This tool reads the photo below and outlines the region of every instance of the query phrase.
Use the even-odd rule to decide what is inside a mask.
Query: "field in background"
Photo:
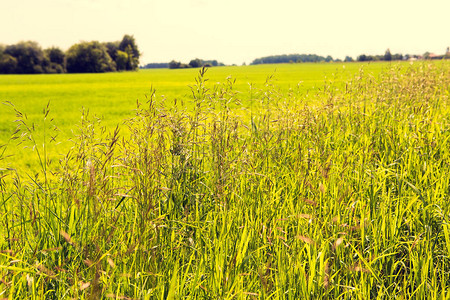
[[[70,145],[67,141],[77,129],[76,125],[80,123],[83,109],[102,119],[102,124],[112,130],[125,119],[133,116],[137,100],[145,103],[152,87],[156,90],[156,100],[167,99],[167,105],[171,106],[174,99],[184,100],[188,103],[193,96],[188,86],[194,85],[198,69],[171,70],[167,69],[155,69],[136,72],[95,74],[29,75],[0,75],[0,103],[11,102],[19,111],[27,116],[29,126],[35,124],[37,131],[35,135],[39,145],[44,141],[43,132],[43,111],[49,102],[49,116],[47,120],[47,140],[57,135],[56,143],[48,145],[50,153],[57,154],[66,152]],[[285,92],[289,89],[300,92],[316,88],[322,88],[327,81],[336,83],[351,78],[362,69],[376,76],[381,70],[389,67],[391,63],[329,63],[327,64],[285,64],[211,68],[206,72],[207,86],[212,89],[218,83],[225,82],[229,76],[235,81],[234,89],[240,92],[239,97],[242,101],[242,107],[247,108],[251,106],[249,99],[252,95],[250,83],[254,91],[263,87],[268,77],[273,75],[272,83]],[[17,125],[15,112],[11,107],[3,104],[0,107],[0,145],[7,144]],[[36,165],[35,154],[23,149],[27,143],[17,146],[17,139],[9,146],[8,154],[15,154],[13,160],[15,167],[23,166],[34,169]],[[58,128],[57,133],[51,129],[53,125]],[[54,119],[52,125],[48,124],[49,119]]]

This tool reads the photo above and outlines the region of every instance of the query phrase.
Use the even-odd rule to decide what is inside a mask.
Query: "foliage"
[[[373,59],[369,56],[364,55],[366,54],[362,54],[358,56],[357,61],[363,62],[365,61],[369,61]]]
[[[448,65],[419,64],[406,69],[395,66],[376,77],[362,71],[345,83],[327,82],[318,90],[282,92],[270,75],[262,88],[249,90],[254,103],[250,115],[241,115],[240,96],[231,77],[210,89],[207,85],[205,69],[201,69],[191,89],[190,110],[178,101],[167,107],[167,99],[158,100],[153,90],[144,103],[138,102],[135,116],[127,120],[122,137],[118,128],[108,134],[99,120],[84,112],[70,151],[55,165],[48,161],[45,154],[47,144],[35,139],[36,129],[19,110],[15,110],[19,126],[13,137],[32,147],[42,170],[37,176],[27,176],[5,169],[0,170],[0,232],[5,239],[0,240],[0,295],[11,298],[146,299],[256,298],[261,299],[368,299],[399,298],[446,299],[449,295],[450,240],[448,218],[450,135],[448,124],[450,73]],[[48,105],[42,115],[47,130],[53,128]]]
[[[4,55],[0,56],[0,74],[12,74],[17,72],[17,65],[18,67],[17,59],[14,57],[8,54],[2,54]]]
[[[186,64],[173,60],[168,64],[168,68],[172,69],[187,68],[193,68],[208,67],[225,66],[225,64],[217,61],[218,60],[205,60],[197,58],[190,61],[189,64]]]
[[[115,71],[115,67],[113,62],[110,56],[108,55],[106,47],[102,44],[96,41],[90,42],[83,42],[76,44],[69,48],[66,55],[67,63],[67,71],[70,73],[98,73]]]
[[[119,47],[120,42],[118,41],[114,41],[116,42],[108,42],[104,43],[104,44],[106,48],[108,53],[112,60],[116,62],[118,53]]]
[[[408,56],[404,56],[401,54],[391,54],[390,50],[388,49],[387,49],[384,55],[368,55],[362,54],[358,56],[357,61],[363,62],[368,61],[399,61],[404,59]]]
[[[115,71],[117,63],[119,64],[118,70],[136,70],[139,64],[139,59],[140,53],[133,36],[125,35],[121,42],[109,42],[101,44],[95,41],[82,43],[73,45],[67,52],[67,72],[87,73],[92,72],[108,72]],[[15,73],[22,74],[49,73],[62,73],[66,72],[66,53],[58,48],[54,47],[44,50],[35,42],[29,41],[6,46],[0,45],[0,74],[11,74]],[[124,57],[125,59],[125,68],[124,65]]]
[[[387,49],[384,55],[384,60],[386,61],[390,61],[392,60],[392,56],[390,51],[391,50]]]
[[[191,68],[175,70],[166,69],[152,70],[141,70],[137,72],[114,72],[103,74],[74,74],[70,76],[53,75],[45,76],[24,75],[20,76],[0,76],[0,91],[3,101],[13,101],[18,108],[26,110],[28,121],[38,127],[42,125],[41,115],[42,109],[50,99],[52,103],[52,110],[58,129],[59,142],[50,153],[56,158],[58,153],[68,151],[70,144],[67,140],[71,137],[74,125],[79,119],[79,111],[84,107],[102,118],[102,123],[110,129],[127,117],[134,111],[136,98],[148,93],[150,83],[158,92],[158,98],[163,96],[169,99],[176,99],[181,102],[188,103],[189,96],[186,92],[186,86],[191,85],[193,76],[199,71]],[[253,90],[262,87],[268,74],[275,72],[277,85],[286,94],[291,87],[303,91],[319,89],[327,78],[332,78],[336,82],[347,81],[363,67],[367,72],[376,76],[384,69],[388,68],[390,64],[382,63],[365,64],[361,63],[346,64],[344,69],[342,64],[284,64],[276,66],[276,71],[272,65],[260,65],[248,67],[234,67],[212,68],[208,70],[209,88],[213,89],[213,84],[221,81],[232,73],[236,80],[234,87],[240,94],[242,108],[249,113],[254,102],[250,94],[245,92],[251,81]],[[7,144],[11,133],[14,129],[14,119],[9,108],[4,105],[0,105],[0,139],[0,145]],[[6,157],[5,162],[24,168],[35,170],[37,166],[26,150],[20,146],[15,148],[15,157]],[[409,67],[409,62],[403,64]]]
[[[139,51],[134,37],[130,35],[125,35],[119,45],[118,49],[121,51],[125,52],[127,55],[127,59],[126,70],[135,70],[137,69],[139,65],[139,61],[140,53]]]
[[[170,69],[176,69],[185,68],[189,68],[190,66],[174,60],[172,60],[168,65]]]
[[[195,59],[194,59],[189,62],[189,66],[193,68],[197,68],[202,67],[203,64],[201,60],[197,58]]]
[[[30,41],[20,42],[14,45],[7,45],[3,53],[11,56],[15,58],[17,62],[17,65],[15,69],[15,73],[24,74],[29,74],[44,73],[43,63],[44,65],[44,53],[42,49],[36,42]]]
[[[344,62],[353,62],[354,61],[352,57],[348,56],[346,56],[344,60]]]
[[[158,69],[160,68],[164,69],[169,68],[169,63],[149,63],[144,66],[142,66],[142,69]]]
[[[45,56],[48,61],[46,68],[46,73],[64,73],[65,71],[65,54],[61,49],[56,47],[51,47],[53,48],[45,49],[44,52]]]
[[[122,71],[127,70],[128,56],[128,54],[127,53],[120,50],[117,50],[116,52],[116,56],[115,60],[116,66],[117,71]]]
[[[65,60],[65,55],[63,51],[59,48],[55,47],[51,47],[53,48],[49,48],[44,51],[45,53],[52,63],[57,63],[55,64],[63,65]]]
[[[253,60],[252,65],[261,64],[270,64],[283,63],[296,62],[298,63],[303,62],[301,63],[310,62],[322,62],[326,61],[328,62],[333,61],[332,57],[330,56],[325,57],[313,54],[291,54],[289,55],[277,55],[264,57]]]

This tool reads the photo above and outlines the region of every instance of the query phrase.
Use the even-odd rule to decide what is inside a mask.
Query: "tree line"
[[[197,58],[191,60],[188,64],[186,64],[173,60],[168,64],[169,69],[189,68],[211,67],[224,66],[226,65],[216,60],[205,60]]]
[[[120,41],[101,43],[97,41],[85,42],[81,42],[73,45],[65,52],[59,48],[53,47],[46,49],[42,49],[38,43],[33,41],[24,41],[11,45],[0,45],[0,74],[31,74],[54,73],[94,73],[136,70],[139,65],[139,61],[140,53],[133,35],[125,35]]]
[[[368,61],[394,61],[407,59],[412,58],[408,55],[405,55],[397,53],[398,54],[391,54],[390,50],[388,49],[387,48],[384,55],[368,55],[362,54],[357,57],[357,61],[361,62]],[[418,57],[417,55],[416,58]]]
[[[314,54],[291,54],[287,55],[275,55],[254,59],[251,63],[251,65],[264,64],[290,63],[295,63],[318,62],[329,62],[336,61],[329,55],[326,57]]]
[[[288,55],[276,55],[259,58],[253,60],[252,65],[261,64],[293,63],[303,63],[310,62],[314,63],[321,62],[341,62],[341,59],[334,59],[330,56],[323,56],[312,54],[290,54]],[[370,55],[362,54],[357,57],[356,61],[362,62],[369,61],[393,61],[415,59],[450,59],[450,50],[448,47],[444,55],[434,55],[428,52],[427,52],[422,55],[412,55],[408,54],[404,55],[399,53],[392,54],[388,48],[383,55]],[[343,62],[350,62],[355,61],[352,57],[346,56]]]
[[[156,69],[165,68],[169,68],[169,63],[149,63],[145,65],[140,67],[142,69]]]
[[[140,68],[144,69],[165,68],[175,69],[190,68],[211,67],[221,66],[225,66],[225,64],[216,60],[205,60],[197,58],[191,60],[188,64],[173,60],[171,62],[167,63],[150,63],[145,65]]]

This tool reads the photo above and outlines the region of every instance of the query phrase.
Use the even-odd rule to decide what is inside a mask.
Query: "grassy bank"
[[[26,177],[11,170],[1,170],[0,191],[0,276],[0,298],[43,298],[189,299],[210,298],[226,299],[377,298],[411,298],[444,299],[449,297],[450,238],[449,231],[450,130],[449,121],[450,68],[448,64],[421,63],[413,65],[393,65],[376,76],[364,72],[344,81],[326,81],[319,89],[298,91],[286,89],[270,78],[255,88],[247,99],[242,99],[231,79],[213,88],[205,81],[208,74],[199,73],[185,101],[162,100],[150,91],[131,118],[114,131],[104,129],[97,119],[84,115],[71,148],[58,163],[48,164],[44,148],[38,146],[40,171],[37,176]],[[23,115],[17,114],[22,125],[16,135],[32,144],[34,132]]]

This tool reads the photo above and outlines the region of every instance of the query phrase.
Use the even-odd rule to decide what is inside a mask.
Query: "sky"
[[[307,54],[330,55],[334,58],[356,57],[361,54],[383,54],[389,48],[391,53],[422,54],[426,51],[442,55],[450,44],[450,0],[307,0],[102,0],[0,0],[0,43],[6,45],[28,40],[36,41],[44,48],[55,46],[65,50],[75,43],[96,40],[101,42],[121,40],[124,34],[133,35],[142,54],[140,63],[179,61],[186,63],[195,58],[215,59],[226,64],[250,63],[253,59],[270,55],[293,54]]]

